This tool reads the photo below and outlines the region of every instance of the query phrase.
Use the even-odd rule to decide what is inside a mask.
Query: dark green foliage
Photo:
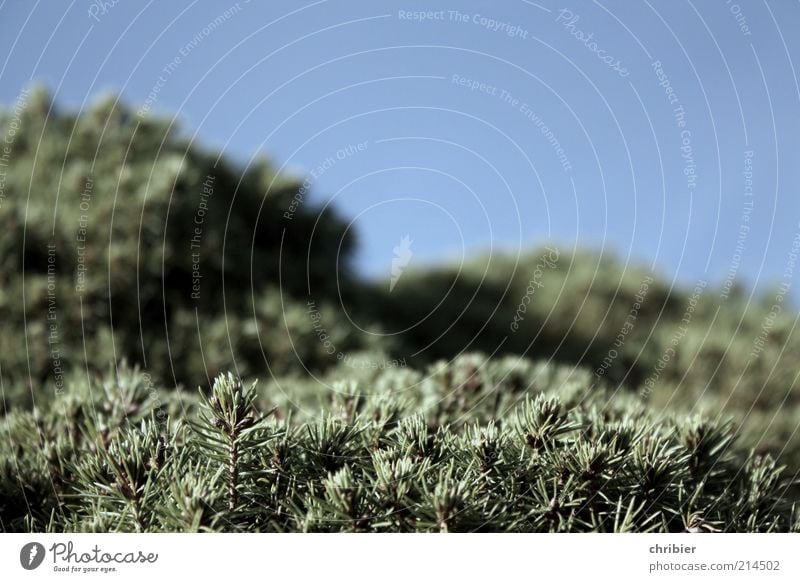
[[[745,438],[761,452],[772,451],[797,472],[800,467],[800,392],[795,354],[800,353],[800,333],[784,287],[751,299],[736,287],[727,295],[710,283],[700,282],[694,287],[670,290],[660,278],[639,268],[625,268],[613,259],[585,253],[571,254],[539,248],[515,260],[505,256],[477,259],[459,266],[406,271],[394,291],[370,305],[386,331],[408,328],[409,322],[419,322],[408,334],[399,334],[394,356],[418,353],[421,346],[430,346],[417,359],[450,358],[466,349],[493,354],[517,353],[589,368],[600,378],[619,386],[621,390],[638,392],[657,410],[664,407],[690,415],[699,410],[713,417],[734,418]],[[527,293],[530,300],[520,312],[520,304]],[[521,318],[515,331],[510,325]]]
[[[161,389],[154,394],[137,388],[146,385],[139,372],[122,368],[118,382],[109,378],[104,385],[119,387],[125,407],[100,414],[107,406],[90,401],[91,392],[75,385],[69,396],[60,395],[38,416],[31,412],[12,412],[1,423],[0,524],[5,531],[546,531],[786,531],[797,528],[797,516],[788,496],[788,478],[769,456],[753,455],[740,448],[729,424],[649,414],[630,394],[613,397],[610,389],[573,370],[506,359],[486,366],[496,383],[477,382],[453,402],[446,397],[451,388],[437,374],[457,379],[474,375],[475,355],[437,366],[422,382],[398,369],[380,372],[370,385],[346,383],[304,421],[300,410],[320,396],[308,383],[284,381],[282,394],[269,387],[262,392],[230,375],[218,377],[209,395],[184,397],[167,420],[159,414],[173,397]],[[515,371],[515,378],[498,376],[500,370]],[[263,403],[284,400],[276,409]]]
[[[352,245],[344,224],[334,213],[310,206],[297,177],[278,176],[266,160],[258,160],[244,172],[181,136],[169,120],[138,117],[133,110],[109,97],[78,116],[55,108],[46,93],[38,89],[28,96],[13,143],[0,208],[0,318],[0,364],[4,378],[18,386],[58,380],[59,370],[102,370],[124,358],[143,363],[152,375],[167,384],[188,383],[191,387],[236,366],[242,374],[265,369],[265,357],[278,373],[297,365],[285,356],[292,336],[313,333],[305,307],[309,294],[321,305],[337,295],[337,284],[349,288],[348,251]],[[304,342],[300,354],[311,368],[329,365],[317,341]],[[330,314],[327,327],[346,337],[347,326]],[[297,195],[301,198],[289,220],[285,216]],[[259,348],[257,333],[265,329],[269,335]],[[8,112],[0,118],[0,134],[9,120]],[[14,406],[31,397],[15,393]],[[340,349],[353,348],[352,336]]]
[[[239,490],[256,481],[263,471],[259,465],[257,458],[258,449],[274,436],[262,430],[263,417],[254,409],[255,391],[253,386],[245,389],[242,383],[230,375],[218,378],[213,387],[211,397],[203,398],[199,422],[192,425],[198,437],[192,441],[198,447],[200,455],[204,455],[217,466],[226,466],[225,475],[227,486],[228,512],[230,516],[243,510]]]

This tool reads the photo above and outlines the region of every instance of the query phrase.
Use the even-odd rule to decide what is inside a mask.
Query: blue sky
[[[393,247],[408,234],[417,264],[459,259],[481,250],[516,252],[542,242],[601,249],[625,260],[654,266],[665,276],[687,286],[702,278],[719,283],[734,274],[738,283],[761,286],[783,280],[794,237],[800,232],[798,120],[800,93],[796,70],[800,5],[794,2],[526,2],[354,2],[142,2],[98,1],[0,3],[0,101],[7,104],[34,81],[47,84],[64,107],[84,108],[104,92],[121,91],[128,102],[160,114],[178,115],[185,132],[245,165],[266,154],[285,172],[312,177],[312,199],[335,204],[352,222],[360,240],[356,266],[364,275],[389,277]]]

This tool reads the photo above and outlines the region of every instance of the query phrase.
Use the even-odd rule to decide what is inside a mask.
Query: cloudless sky
[[[92,2],[4,1],[0,6],[0,103],[9,104],[32,81],[47,84],[62,107],[85,108],[104,92],[121,92],[127,102],[158,114],[178,115],[183,131],[245,165],[266,154],[285,172],[311,177],[313,202],[331,202],[352,222],[360,243],[355,265],[364,275],[388,277],[394,248],[405,234],[412,238],[413,261],[420,264],[459,259],[480,250],[517,252],[543,242],[602,249],[627,261],[649,265],[683,285],[706,279],[719,283],[735,272],[736,282],[760,286],[783,280],[793,239],[800,232],[798,38],[800,7],[797,2],[655,1],[552,2],[404,1],[296,1]],[[745,195],[746,152],[752,152],[752,196]],[[421,10],[438,12],[422,21],[408,14]],[[674,93],[670,103],[666,82]]]

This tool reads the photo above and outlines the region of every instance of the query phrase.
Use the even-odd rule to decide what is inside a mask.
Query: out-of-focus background
[[[793,3],[594,2],[565,5],[544,1],[464,2],[209,2],[149,3],[84,0],[65,4],[6,2],[0,11],[1,68],[0,101],[11,106],[22,89],[38,81],[51,89],[60,108],[83,111],[104,94],[117,93],[135,109],[178,119],[185,134],[247,166],[259,155],[271,156],[281,174],[313,178],[308,199],[336,204],[361,241],[352,261],[357,272],[377,279],[389,276],[393,248],[407,234],[413,240],[413,264],[459,261],[482,249],[512,252],[547,239],[568,246],[587,246],[656,268],[669,280],[692,285],[700,278],[723,283],[732,269],[745,207],[743,172],[752,151],[752,213],[734,281],[761,288],[782,279],[788,250],[798,230],[798,87],[794,30],[800,8]],[[338,161],[337,152],[364,143],[363,149]]]

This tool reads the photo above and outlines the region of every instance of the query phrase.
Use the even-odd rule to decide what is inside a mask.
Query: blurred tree
[[[257,343],[251,331],[268,326],[271,341],[261,346],[269,361],[272,349],[284,356],[290,349],[284,321],[285,306],[310,296],[320,305],[337,296],[337,285],[347,291],[353,282],[349,270],[353,241],[335,212],[310,206],[299,179],[277,175],[265,159],[242,171],[213,152],[205,151],[179,134],[170,120],[140,117],[114,97],[105,98],[79,116],[56,109],[47,93],[38,88],[28,94],[22,107],[0,114],[0,130],[9,136],[0,215],[0,318],[4,322],[0,342],[0,366],[5,377],[38,382],[47,378],[58,380],[59,369],[102,369],[123,358],[140,362],[167,382],[200,382],[237,363],[246,370],[266,368],[258,349],[259,361],[241,360],[233,349],[246,336]],[[307,333],[313,323],[292,307],[294,318],[288,325]],[[330,319],[326,327],[342,326],[342,321]],[[313,352],[319,341],[301,349]],[[318,356],[313,364],[325,364]]]

